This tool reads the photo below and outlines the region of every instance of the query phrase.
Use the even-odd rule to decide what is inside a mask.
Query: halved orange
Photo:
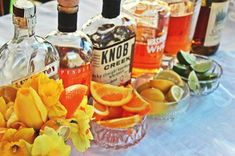
[[[147,114],[150,110],[150,104],[143,99],[135,90],[134,93],[133,97],[130,102],[129,102],[121,107],[123,108],[123,109],[129,112],[136,113],[141,113],[142,115]]]
[[[83,98],[87,93],[88,91],[88,87],[84,85],[80,84],[75,84],[77,85],[73,85],[66,88],[64,90],[61,94],[60,99],[60,101],[64,106],[67,110],[67,114],[66,118],[68,118],[72,117],[77,108],[80,104],[82,102]]]
[[[93,103],[94,111],[95,113],[102,116],[106,116],[110,113],[109,112],[108,106],[103,105],[99,103],[94,100],[93,99]]]
[[[109,120],[97,121],[97,123],[103,126],[113,128],[128,128],[132,127],[141,121],[141,119],[142,119],[140,115],[133,115],[133,116],[118,118]]]
[[[97,102],[98,102],[104,105],[109,106],[121,106],[127,103],[131,100],[133,95],[132,94],[133,89],[131,88],[127,88],[123,87],[115,86],[108,84],[103,84],[92,81],[91,82],[90,88],[92,96]]]

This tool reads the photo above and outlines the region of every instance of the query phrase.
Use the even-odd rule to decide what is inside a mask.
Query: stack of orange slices
[[[150,110],[150,105],[144,100],[141,97],[132,87],[123,87],[115,86],[108,84],[104,84],[92,81],[90,86],[91,94],[93,98],[93,105],[95,109],[95,112],[94,117],[97,123],[104,126],[112,128],[127,128],[132,127],[138,123],[140,123],[144,115],[145,116]]]

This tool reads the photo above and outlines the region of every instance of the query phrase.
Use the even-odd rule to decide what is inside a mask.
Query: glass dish
[[[195,95],[198,96],[203,95],[207,95],[215,91],[218,87],[220,83],[220,79],[222,75],[223,71],[223,70],[220,64],[214,60],[208,57],[200,55],[195,54],[191,54],[194,55],[196,57],[196,61],[205,60],[212,60],[212,67],[208,72],[212,73],[217,74],[217,77],[213,79],[209,80],[199,80],[200,88],[198,90],[194,91],[190,89],[191,95]],[[176,56],[169,61],[168,68],[171,69],[172,69],[174,65],[178,63]],[[188,82],[188,78],[186,77],[181,76],[181,77],[186,83]]]
[[[185,112],[188,108],[190,104],[190,91],[187,84],[185,82],[185,85],[181,87],[184,91],[184,93],[181,100],[177,102],[160,102],[152,101],[143,97],[145,100],[151,104],[151,110],[148,116],[148,117],[159,118],[157,119],[167,120],[171,120],[175,118],[179,115]],[[153,79],[154,74],[143,74],[135,79],[132,83],[132,86],[136,89],[141,85],[148,82]]]
[[[143,117],[142,121],[132,127],[128,128],[111,128],[100,125],[95,122],[96,121],[91,122],[91,130],[93,134],[94,140],[94,144],[107,149],[123,149],[133,145],[137,143],[145,136],[147,129],[146,117]]]

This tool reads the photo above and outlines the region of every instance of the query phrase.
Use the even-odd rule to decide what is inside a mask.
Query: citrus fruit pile
[[[179,51],[177,54],[177,57],[178,63],[174,65],[172,69],[176,72],[181,76],[187,79],[188,77],[188,84],[190,89],[195,92],[199,91],[201,88],[206,87],[210,88],[211,86],[211,82],[200,84],[199,81],[206,81],[216,79],[218,76],[218,74],[214,73],[213,70],[213,61],[209,59],[205,59],[197,60],[196,56],[193,56],[195,55],[183,51]]]
[[[93,98],[93,102],[94,110],[95,112],[94,117],[97,123],[104,126],[112,128],[127,128],[132,127],[137,124],[141,122],[143,117],[148,113],[150,109],[150,105],[144,100],[142,98],[133,88],[129,86],[127,87],[123,87],[115,86],[108,84],[104,84],[92,81],[90,86],[91,94]]]
[[[149,81],[137,86],[137,91],[150,105],[151,110],[149,114],[152,115],[161,115],[167,112],[168,107],[172,104],[175,104],[181,100],[184,94],[184,90],[183,89],[184,83],[180,76],[175,72],[171,70],[163,70],[154,76],[153,79],[149,80]]]

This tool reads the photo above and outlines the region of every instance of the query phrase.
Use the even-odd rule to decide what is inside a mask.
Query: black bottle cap
[[[77,13],[78,9],[76,9],[77,10],[71,12],[63,10],[62,10],[59,8],[63,6],[58,5],[58,30],[61,32],[75,32],[77,29]],[[77,8],[77,6],[75,7]]]
[[[103,0],[102,16],[105,18],[110,18],[108,19],[114,18],[118,16],[119,16],[120,12],[120,6],[121,0]]]

